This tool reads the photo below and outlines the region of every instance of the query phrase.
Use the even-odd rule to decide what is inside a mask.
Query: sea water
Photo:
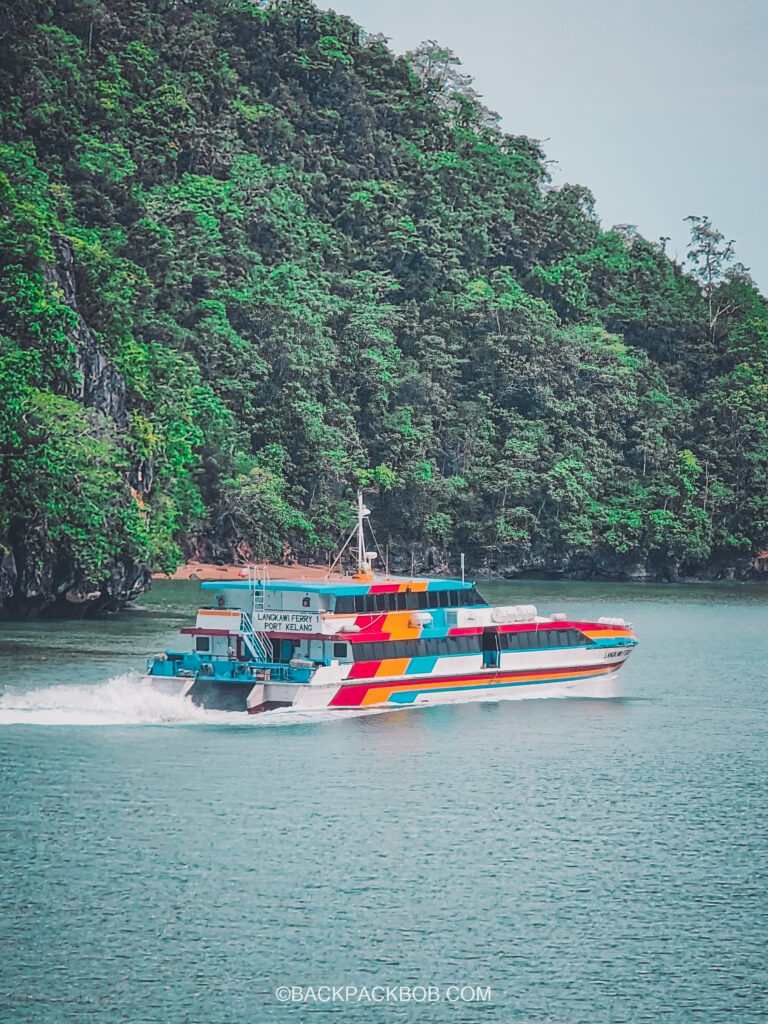
[[[196,584],[162,583],[127,612],[98,622],[4,624],[0,629],[0,1015],[1,1024],[80,1022],[232,1024],[302,1021],[550,1022],[556,1024],[651,1021],[756,1022],[766,1019],[768,924],[766,827],[768,590],[757,587],[668,587],[514,582],[482,586],[489,599],[584,617],[621,614],[633,622],[641,641],[608,699],[539,699],[366,713],[270,714],[253,718],[205,711],[139,683],[145,657],[177,642],[199,599]]]

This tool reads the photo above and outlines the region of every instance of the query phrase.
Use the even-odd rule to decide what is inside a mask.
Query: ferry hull
[[[203,590],[213,591],[210,605],[199,609],[194,624],[181,631],[193,638],[191,651],[167,651],[148,660],[147,669],[155,686],[210,710],[256,714],[282,707],[299,711],[373,709],[584,694],[599,696],[610,693],[610,683],[638,641],[624,618],[603,617],[595,621],[570,620],[563,611],[542,617],[533,605],[489,605],[471,582],[447,579],[376,577],[366,571],[342,579],[271,581],[251,574],[247,581],[203,582]]]
[[[631,648],[602,649],[590,654],[578,664],[562,664],[564,652],[560,652],[561,664],[547,664],[541,656],[501,668],[481,669],[464,666],[453,674],[438,670],[434,675],[335,679],[320,683],[260,680],[240,676],[217,678],[202,674],[179,677],[148,675],[145,681],[166,694],[187,697],[196,705],[211,710],[256,714],[278,709],[290,708],[298,711],[374,709],[487,701],[532,699],[548,697],[587,696],[604,697],[613,695],[616,674],[630,655]]]
[[[254,715],[278,706],[304,711],[328,709],[374,709],[489,701],[531,699],[558,696],[581,696],[608,697],[614,695],[616,675],[623,662],[596,667],[592,666],[577,669],[541,671],[535,674],[538,678],[531,678],[531,672],[503,673],[473,679],[452,677],[414,681],[391,682],[383,686],[381,681],[371,680],[361,684],[341,686],[294,687],[266,684],[258,702],[253,701],[247,712]]]

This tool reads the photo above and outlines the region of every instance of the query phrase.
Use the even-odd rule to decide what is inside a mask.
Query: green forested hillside
[[[185,554],[279,556],[284,546],[321,557],[347,521],[353,487],[366,486],[380,544],[389,543],[394,561],[450,558],[464,549],[475,567],[674,574],[746,567],[768,537],[768,309],[743,269],[706,218],[693,219],[689,273],[629,227],[603,231],[584,186],[551,187],[539,143],[501,133],[445,52],[433,45],[400,59],[348,20],[299,0],[262,5],[246,0],[16,0],[2,3],[0,193],[0,559],[0,609],[21,612],[102,595],[94,608],[144,585],[143,564],[169,569]]]

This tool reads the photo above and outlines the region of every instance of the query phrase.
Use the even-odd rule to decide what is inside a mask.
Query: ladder
[[[264,610],[265,606],[265,595],[266,585],[269,581],[269,571],[266,565],[260,567],[255,565],[248,568],[248,576],[252,599],[252,616],[258,611]]]

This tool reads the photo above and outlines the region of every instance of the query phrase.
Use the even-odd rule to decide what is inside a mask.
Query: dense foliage
[[[261,5],[250,0],[18,0],[4,4],[1,53],[0,248],[0,536],[16,521],[41,520],[66,556],[94,579],[117,551],[168,568],[180,558],[179,539],[207,535],[232,548],[245,539],[256,555],[278,555],[285,540],[306,550],[332,545],[347,518],[351,489],[362,482],[372,495],[378,539],[404,551],[416,542],[464,550],[508,565],[568,550],[601,550],[633,562],[666,561],[692,568],[755,551],[768,538],[768,310],[743,268],[706,218],[693,218],[689,273],[629,227],[601,230],[589,191],[579,186],[551,187],[539,143],[502,133],[456,68],[454,55],[431,44],[402,59],[344,18],[297,0]],[[78,358],[77,327],[87,325],[105,362],[125,383],[125,421],[90,403]],[[55,268],[61,238],[74,252],[75,303],[67,299]]]

